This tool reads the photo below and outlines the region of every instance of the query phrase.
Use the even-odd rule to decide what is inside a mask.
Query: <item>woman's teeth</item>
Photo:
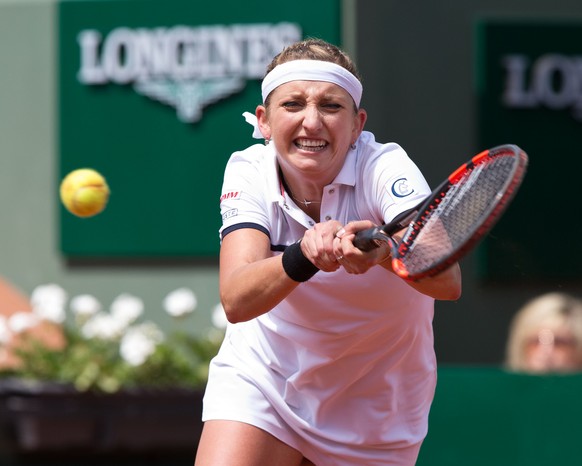
[[[295,143],[298,148],[306,150],[319,150],[325,147],[327,144],[325,141],[319,140],[298,139]]]

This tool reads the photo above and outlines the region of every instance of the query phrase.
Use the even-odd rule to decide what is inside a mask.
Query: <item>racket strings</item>
[[[465,174],[426,209],[426,213],[418,224],[408,229],[402,241],[400,251],[400,261],[411,276],[434,266],[435,262],[444,261],[463,246],[483,224],[496,206],[505,191],[515,169],[515,157],[505,156],[498,156],[476,166]]]

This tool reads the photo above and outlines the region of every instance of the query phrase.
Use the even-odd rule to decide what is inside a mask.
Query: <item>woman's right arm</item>
[[[228,320],[233,323],[247,321],[269,311],[300,284],[289,278],[283,269],[281,255],[273,256],[270,250],[270,241],[267,235],[257,229],[246,228],[231,232],[223,238],[220,253],[220,269],[219,276],[221,301]]]

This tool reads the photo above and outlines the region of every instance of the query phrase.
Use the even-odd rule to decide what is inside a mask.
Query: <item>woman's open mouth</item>
[[[326,141],[322,140],[318,140],[302,138],[299,138],[294,141],[295,146],[299,149],[306,151],[316,152],[320,151],[329,145]]]

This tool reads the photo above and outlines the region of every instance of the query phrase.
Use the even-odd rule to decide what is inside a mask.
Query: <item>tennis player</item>
[[[325,41],[311,39],[291,45],[274,58],[262,83],[262,104],[246,119],[257,124],[254,134],[266,141],[231,155],[225,171],[221,203],[220,294],[229,323],[223,346],[212,362],[204,402],[204,426],[195,466],[335,466],[414,465],[427,430],[427,421],[437,379],[432,326],[435,299],[456,300],[461,294],[461,278],[458,263],[435,277],[410,283],[392,273],[389,249],[381,247],[365,253],[352,246],[355,232],[389,221],[431,193],[421,172],[397,143],[379,144],[371,133],[363,131],[367,116],[361,106],[362,86],[353,62],[341,50]]]

